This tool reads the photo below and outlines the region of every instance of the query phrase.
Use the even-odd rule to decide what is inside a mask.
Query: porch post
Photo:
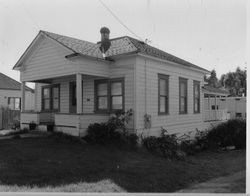
[[[77,108],[77,114],[81,114],[82,112],[82,74],[77,73],[76,76],[76,88],[77,102],[77,106],[76,104]]]
[[[21,82],[21,112],[24,112],[25,110],[25,90],[26,82]]]

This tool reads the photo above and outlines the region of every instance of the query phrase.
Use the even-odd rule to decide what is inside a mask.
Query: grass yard
[[[52,137],[46,138],[29,138],[6,140],[0,140],[0,192],[5,191],[37,191],[41,192],[46,191],[54,192],[52,191],[93,192],[173,192],[184,188],[193,183],[203,182],[216,177],[223,176],[239,171],[245,170],[246,164],[246,156],[245,151],[234,151],[218,153],[207,152],[188,157],[186,161],[170,161],[143,151],[138,152],[121,150],[109,147],[96,146],[70,142],[67,140],[59,140]],[[241,186],[246,186],[244,181]]]

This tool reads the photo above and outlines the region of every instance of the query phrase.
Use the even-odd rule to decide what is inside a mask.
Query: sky
[[[245,70],[246,66],[246,0],[0,0],[0,72],[1,72],[17,80],[20,79],[18,71],[11,70],[12,68],[40,30],[44,30],[96,43],[100,40],[100,28],[106,26],[111,30],[110,38],[113,38],[127,35],[144,40],[149,40],[149,44],[206,69],[209,70],[215,69],[217,73],[218,78],[224,73],[235,70],[238,66]],[[114,13],[117,18],[112,15],[106,7]]]

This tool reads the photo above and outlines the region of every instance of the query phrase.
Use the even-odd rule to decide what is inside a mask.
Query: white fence
[[[204,105],[203,120],[206,121],[226,120],[236,118],[246,118],[246,97],[227,97],[219,98],[211,97],[209,98],[204,98]]]

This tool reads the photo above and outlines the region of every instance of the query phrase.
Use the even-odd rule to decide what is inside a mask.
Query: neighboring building
[[[102,41],[97,44],[44,31],[40,31],[36,37],[13,68],[20,71],[20,76],[23,88],[26,82],[35,82],[35,108],[33,112],[27,112],[25,103],[21,115],[21,126],[26,127],[32,120],[38,124],[40,129],[45,129],[45,124],[54,123],[56,130],[75,135],[85,135],[87,126],[91,123],[107,121],[110,115],[118,110],[127,110],[132,108],[134,112],[129,128],[138,134],[151,135],[159,135],[162,126],[170,132],[178,132],[182,133],[204,128],[203,117],[203,96],[202,88],[204,75],[211,72],[151,46],[143,42],[127,36],[116,38],[109,40],[109,29],[102,29]]]
[[[223,100],[231,94],[227,91],[227,90],[219,88],[215,88],[207,85],[204,85],[204,87],[202,89],[204,96],[204,108],[203,119],[205,122],[208,121],[214,121],[227,120],[231,118],[230,114],[228,112],[227,106],[224,102],[220,101]]]
[[[246,97],[230,97],[230,93],[227,90],[219,88],[214,88],[207,85],[206,84],[203,88],[204,98],[204,121],[218,121],[231,119],[236,118],[246,118]]]
[[[2,73],[0,73],[0,107],[7,107],[11,109],[12,110],[20,110],[21,108],[21,83],[20,83],[13,79],[7,76]],[[34,108],[34,90],[26,86],[26,101],[25,99],[26,105],[26,109],[29,110],[33,110]]]

